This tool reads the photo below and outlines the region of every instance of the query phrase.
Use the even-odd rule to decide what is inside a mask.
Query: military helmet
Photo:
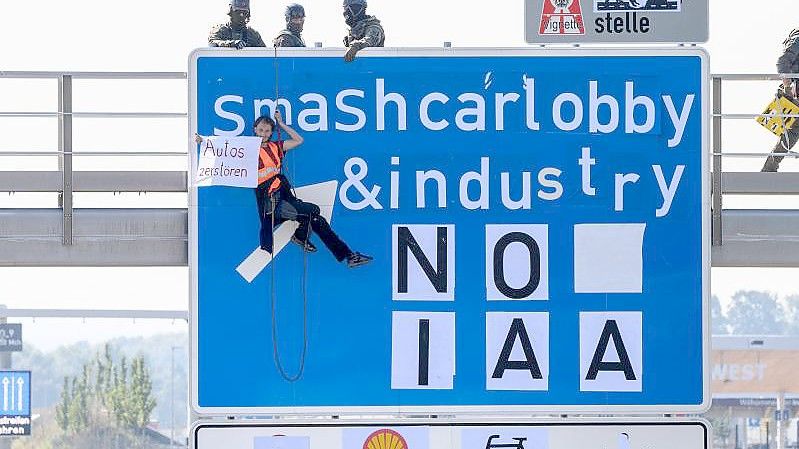
[[[343,7],[347,7],[357,5],[362,5],[360,6],[366,7],[367,5],[367,1],[365,0],[343,0]]]
[[[249,0],[230,0],[229,7],[230,5],[230,12],[237,11],[245,11],[250,12],[250,4]]]
[[[286,22],[290,21],[292,17],[305,17],[305,11],[303,6],[296,3],[294,3],[287,6],[285,12],[285,16]]]

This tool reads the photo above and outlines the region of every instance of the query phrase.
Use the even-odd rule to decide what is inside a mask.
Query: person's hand
[[[786,94],[787,95],[792,97],[795,98],[797,93],[796,90],[796,85],[797,84],[788,82],[790,83],[786,86],[785,86],[784,90]]]
[[[197,144],[201,144],[204,139],[203,138],[203,137],[196,133],[195,134],[195,139],[194,139]]]
[[[345,62],[351,62],[354,60],[357,53],[359,51],[363,48],[363,45],[358,43],[353,43],[349,48],[345,54],[344,58]]]
[[[245,41],[243,40],[237,40],[234,44],[234,46],[235,48],[240,50],[246,47],[247,46]]]
[[[281,112],[277,109],[276,108],[274,115],[274,117],[276,124],[281,125],[283,125],[283,121]]]
[[[783,95],[791,97],[796,97],[796,89],[794,84],[788,79],[784,79],[778,90],[778,95]]]

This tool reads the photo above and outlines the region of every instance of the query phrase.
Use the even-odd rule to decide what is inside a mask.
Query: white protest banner
[[[199,146],[198,168],[195,178],[196,186],[210,186],[219,185],[224,186],[256,188],[258,179],[258,160],[261,137],[244,137],[215,136],[211,137],[204,137]]]

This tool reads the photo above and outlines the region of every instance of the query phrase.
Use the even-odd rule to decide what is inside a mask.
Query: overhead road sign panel
[[[525,40],[531,44],[590,44],[613,43],[703,43],[708,41],[709,17],[708,0],[525,0]]]
[[[708,336],[703,317],[707,308],[709,257],[707,162],[707,60],[701,50],[397,50],[368,51],[351,65],[343,63],[340,50],[242,52],[198,49],[190,60],[191,127],[202,135],[251,135],[255,116],[272,113],[276,104],[305,143],[287,153],[282,169],[296,196],[319,206],[318,214],[352,249],[374,256],[374,262],[354,269],[335,259],[315,234],[311,239],[319,252],[303,254],[301,245],[291,241],[299,223],[289,220],[274,229],[275,257],[260,249],[261,225],[254,189],[220,186],[192,187],[190,202],[190,246],[193,407],[201,414],[524,412],[687,412],[704,410],[709,401],[705,371]],[[192,170],[203,148],[191,143]],[[264,232],[270,233],[271,221],[266,214]]]
[[[223,449],[231,447],[262,449],[523,449],[562,449],[585,448],[629,449],[634,448],[661,449],[709,449],[710,426],[703,420],[619,420],[599,421],[587,420],[570,420],[530,422],[485,421],[481,422],[430,422],[407,420],[400,422],[321,422],[298,424],[255,422],[240,424],[227,422],[199,424],[193,428],[192,449]]]
[[[0,323],[0,352],[18,352],[23,350],[22,333],[22,323]]]
[[[0,389],[2,389],[2,397],[0,401],[0,431],[0,437],[7,436],[25,436],[31,434],[31,371],[0,371]]]

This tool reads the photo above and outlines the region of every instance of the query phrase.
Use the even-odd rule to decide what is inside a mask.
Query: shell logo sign
[[[367,437],[363,445],[363,449],[409,449],[406,441],[401,434],[390,429],[381,429],[374,432]]]

